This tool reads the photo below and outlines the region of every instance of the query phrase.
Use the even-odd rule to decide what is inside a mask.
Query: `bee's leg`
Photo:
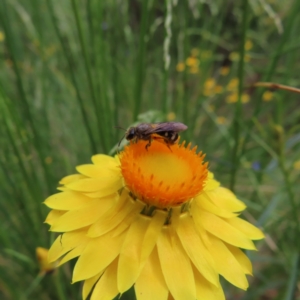
[[[151,137],[145,147],[148,152],[148,149],[151,145],[152,138],[151,140]]]
[[[166,139],[165,142],[170,151],[173,152],[170,146],[170,144]]]

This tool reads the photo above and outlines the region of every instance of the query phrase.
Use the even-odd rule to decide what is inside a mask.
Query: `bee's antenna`
[[[121,129],[125,131],[128,130],[124,128],[119,126],[115,126],[114,128]],[[124,137],[123,136],[123,138],[124,138]]]
[[[118,146],[119,148],[121,143],[125,137],[125,134],[121,139],[118,144]]]

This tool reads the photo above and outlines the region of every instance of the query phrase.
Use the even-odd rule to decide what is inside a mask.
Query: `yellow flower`
[[[200,73],[199,72],[199,68],[196,64],[195,66],[191,66],[189,69],[189,73],[194,74]]]
[[[185,64],[183,62],[179,62],[176,67],[176,69],[179,73],[180,72],[184,71],[185,67]]]
[[[199,59],[198,59],[194,57],[188,57],[186,60],[186,64],[187,66],[192,67],[199,66]]]
[[[248,51],[252,49],[253,48],[253,44],[251,40],[248,39],[245,43],[244,47],[246,51]]]
[[[229,59],[232,61],[238,61],[240,58],[240,54],[237,52],[231,52],[229,56]],[[244,60],[245,62],[249,62],[251,58],[251,56],[250,55],[246,53],[244,56]]]
[[[228,91],[236,91],[238,87],[239,83],[239,79],[237,78],[232,78],[228,84],[226,88],[227,88]]]
[[[36,250],[36,256],[39,264],[40,270],[40,274],[45,274],[50,273],[54,271],[56,267],[56,262],[51,262],[51,264],[48,260],[48,254],[49,250],[45,248],[41,247],[37,247]]]
[[[236,103],[238,100],[238,95],[235,91],[235,93],[232,93],[228,95],[225,99],[227,103]]]
[[[61,180],[60,193],[50,196],[44,203],[52,209],[45,222],[51,225],[50,231],[61,232],[49,250],[49,260],[54,261],[61,257],[60,264],[78,257],[73,273],[73,282],[84,281],[83,290],[83,300],[91,293],[91,300],[104,299],[112,299],[134,286],[137,299],[164,299],[194,299],[217,300],[225,299],[219,280],[219,274],[236,286],[245,290],[248,286],[246,274],[252,274],[251,262],[240,248],[251,250],[256,250],[252,240],[263,239],[263,233],[257,228],[237,216],[247,207],[230,191],[219,184],[208,170],[202,153],[184,143],[172,145],[170,150],[164,142],[154,139],[148,150],[144,149],[148,141],[140,141],[130,144],[115,157],[96,155],[92,157],[93,164],[88,164],[77,167],[78,174],[67,176]]]
[[[219,94],[223,92],[224,89],[223,88],[221,85],[217,85],[217,87],[216,85],[214,89],[215,93]]]
[[[238,94],[239,93],[235,92],[230,94],[225,98],[227,99],[225,99],[227,103],[236,103],[238,100]],[[241,102],[244,103],[244,104],[249,102],[250,98],[251,97],[247,94],[243,93],[241,97]]]
[[[237,52],[231,52],[229,55],[229,59],[232,61],[238,61],[239,59],[239,53]]]
[[[225,66],[221,67],[219,71],[222,76],[225,76],[229,74],[230,68],[229,66]]]
[[[191,56],[196,57],[198,57],[200,53],[200,50],[197,48],[193,48],[191,51]]]
[[[274,95],[273,96],[273,92],[271,91],[266,91],[264,92],[262,97],[263,101],[268,102],[272,100]]]
[[[250,100],[250,96],[247,94],[243,93],[241,97],[241,102],[245,104],[246,102],[247,104]]]
[[[211,96],[215,95],[215,90],[216,82],[214,78],[208,78],[205,82],[204,84],[204,88],[203,95],[207,96]]]
[[[225,117],[221,116],[219,116],[218,118],[217,116],[216,122],[217,120],[217,124],[222,125],[226,124],[227,120]]]
[[[5,36],[3,32],[1,30],[0,33],[0,42],[3,42],[5,40]]]
[[[48,155],[45,159],[46,164],[48,164],[48,165],[52,163],[53,162],[53,158],[49,156]]]
[[[214,112],[215,110],[215,106],[211,104],[210,103],[207,107],[207,111],[210,112]]]
[[[300,170],[300,160],[298,160],[294,162],[293,166],[295,170]]]
[[[202,51],[200,54],[201,59],[206,60],[212,57],[212,52],[209,50],[205,51]]]
[[[170,121],[174,121],[176,118],[176,114],[173,112],[171,112],[167,114],[167,120]]]

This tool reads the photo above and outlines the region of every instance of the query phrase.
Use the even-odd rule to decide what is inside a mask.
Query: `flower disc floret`
[[[133,143],[126,147],[120,157],[121,167],[121,171],[126,185],[135,197],[150,205],[162,208],[167,208],[180,205],[191,199],[201,192],[208,174],[207,167],[207,163],[203,163],[204,155],[201,153],[196,153],[196,146],[192,150],[189,144],[186,148],[183,143],[174,145],[169,148],[165,143],[156,141],[152,142],[151,146],[146,149],[147,141],[140,141],[137,143]]]

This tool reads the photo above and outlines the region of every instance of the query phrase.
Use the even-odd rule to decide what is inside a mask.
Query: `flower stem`
[[[248,0],[243,0],[243,10],[242,27],[241,40],[240,49],[239,54],[240,52],[240,57],[238,69],[239,86],[238,95],[238,100],[235,107],[235,115],[233,123],[233,130],[234,130],[233,134],[235,142],[233,151],[232,156],[232,168],[230,183],[230,187],[234,192],[237,171],[239,167],[240,157],[239,158],[240,142],[240,135],[242,122],[243,118],[242,115],[242,107],[241,98],[243,89],[244,69],[244,62],[245,46],[246,37],[248,22]]]

